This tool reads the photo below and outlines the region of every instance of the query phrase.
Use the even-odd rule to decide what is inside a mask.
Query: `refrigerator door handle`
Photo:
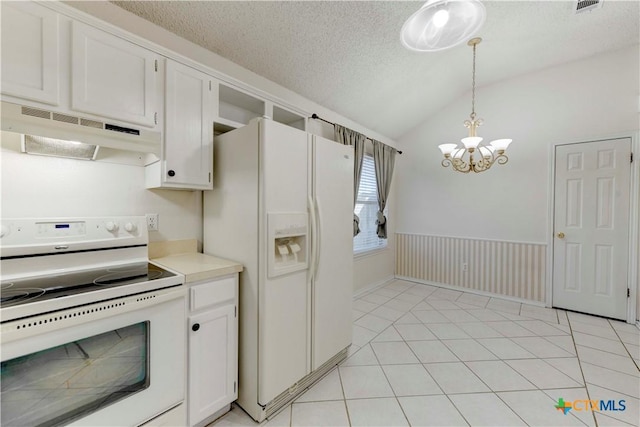
[[[315,276],[316,266],[316,225],[317,221],[315,207],[312,199],[309,195],[308,200],[308,208],[310,212],[311,221],[311,225],[309,233],[311,240],[311,242],[309,246],[311,251],[310,258],[309,276],[312,280]]]
[[[315,270],[313,276],[315,280],[319,269],[320,254],[321,242],[321,224],[322,220],[320,207],[318,199],[316,197],[315,201],[316,215],[316,227],[314,231],[316,235],[314,241],[315,239],[315,248],[314,252],[315,258]]]

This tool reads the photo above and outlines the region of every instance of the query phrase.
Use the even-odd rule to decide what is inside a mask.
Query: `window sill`
[[[388,245],[383,247],[379,248],[363,250],[356,252],[354,252],[354,260],[355,260],[368,257],[377,255],[382,253],[388,250]]]

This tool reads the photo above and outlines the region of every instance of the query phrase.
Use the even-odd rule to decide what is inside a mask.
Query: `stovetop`
[[[169,271],[148,262],[148,234],[144,216],[110,216],[106,217],[27,218],[0,218],[0,323],[5,325],[9,322],[55,312],[162,290],[183,285],[184,277],[178,273]]]
[[[145,262],[134,263],[109,267],[84,270],[61,274],[4,281],[0,285],[0,309],[71,296],[86,293],[124,286],[138,285],[169,277],[175,277],[176,275],[155,265]]]

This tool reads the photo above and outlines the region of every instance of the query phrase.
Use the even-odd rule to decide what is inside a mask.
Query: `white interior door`
[[[313,181],[317,226],[315,232],[318,254],[312,293],[312,368],[316,369],[342,350],[351,344],[352,334],[353,260],[353,148],[314,135],[313,140]]]
[[[626,319],[629,251],[630,163],[631,142],[629,138],[557,146],[555,162],[555,191],[553,285],[553,306],[618,319]]]

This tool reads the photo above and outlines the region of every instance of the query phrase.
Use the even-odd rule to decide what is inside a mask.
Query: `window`
[[[355,212],[360,219],[359,226],[361,231],[354,239],[354,253],[360,253],[373,250],[387,247],[387,239],[380,239],[377,235],[377,227],[376,223],[378,207],[377,196],[377,187],[376,183],[374,161],[372,156],[364,154],[359,190],[355,208]],[[385,215],[387,214],[385,208]]]

